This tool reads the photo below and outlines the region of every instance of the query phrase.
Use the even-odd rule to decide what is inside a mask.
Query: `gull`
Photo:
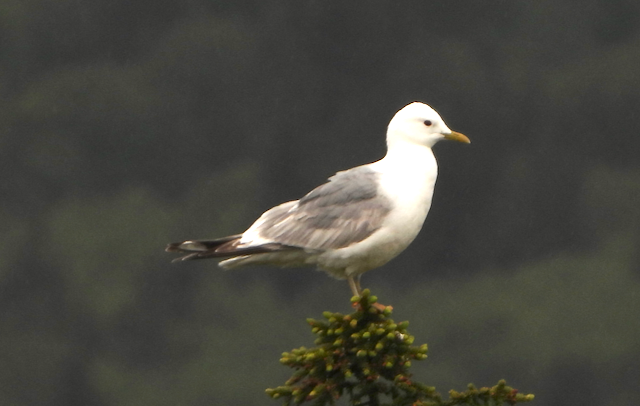
[[[405,250],[420,232],[430,208],[439,166],[431,149],[438,141],[446,139],[466,143],[471,141],[463,134],[450,130],[436,111],[426,104],[414,101],[398,111],[389,123],[386,136],[387,154],[378,161],[339,172],[298,200],[283,203],[265,212],[244,233],[211,240],[191,240],[169,244],[165,251],[187,254],[173,260],[178,261],[212,258],[223,259],[218,265],[226,270],[251,265],[271,265],[281,267],[315,267],[338,279],[347,279],[353,295],[361,297],[360,279],[363,273],[385,264]]]

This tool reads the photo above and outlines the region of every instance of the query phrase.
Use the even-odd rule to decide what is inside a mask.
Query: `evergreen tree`
[[[397,324],[390,318],[392,307],[378,305],[376,296],[365,290],[362,296],[351,299],[357,311],[349,315],[327,312],[322,313],[326,320],[307,319],[317,337],[315,341],[316,347],[308,348],[302,347],[282,354],[281,363],[296,370],[292,377],[283,385],[266,391],[273,399],[284,399],[284,405],[299,405],[312,401],[314,406],[335,405],[340,398],[347,397],[350,405],[387,406],[433,406],[514,404],[533,400],[534,394],[525,395],[510,387],[502,380],[492,387],[477,388],[471,383],[464,392],[450,391],[448,400],[443,400],[433,387],[414,381],[409,370],[412,361],[427,359],[427,345],[413,346],[414,337],[407,332],[408,320]]]

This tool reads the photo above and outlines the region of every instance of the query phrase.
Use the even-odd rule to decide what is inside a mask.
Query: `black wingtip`
[[[181,262],[195,259],[199,259],[203,258],[201,254],[199,253],[192,253],[187,255],[176,258],[171,261],[173,263]]]
[[[182,243],[171,243],[167,245],[165,249],[165,252],[180,252],[179,245]]]

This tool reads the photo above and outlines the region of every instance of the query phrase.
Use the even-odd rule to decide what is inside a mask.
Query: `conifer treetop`
[[[393,308],[378,305],[376,296],[371,295],[367,288],[360,297],[354,297],[352,301],[356,310],[348,315],[324,311],[324,320],[306,319],[315,335],[315,347],[309,348],[302,347],[282,354],[281,363],[296,370],[283,386],[267,389],[266,393],[274,399],[283,400],[286,406],[308,403],[316,406],[335,405],[338,400],[346,397],[350,405],[371,406],[442,406],[465,405],[510,405],[533,400],[534,396],[530,394],[525,395],[510,387],[502,379],[496,386],[477,388],[471,383],[464,392],[449,391],[449,399],[444,401],[434,387],[414,381],[409,370],[412,362],[427,359],[427,344],[413,346],[414,337],[407,332],[408,322],[395,323],[390,317]]]

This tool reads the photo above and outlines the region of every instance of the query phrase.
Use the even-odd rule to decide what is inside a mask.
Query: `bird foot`
[[[373,303],[372,302],[369,306],[374,308],[378,311],[382,313],[383,312],[388,308],[389,310],[393,310],[393,306],[387,306],[377,302]],[[364,311],[364,310],[360,302],[354,302],[356,303],[352,303],[352,307],[356,308],[356,309]]]
[[[389,314],[392,312],[393,308],[392,306],[386,306],[378,302],[378,298],[370,293],[369,289],[365,289],[361,292],[354,292],[355,294],[351,299],[352,306],[357,309],[364,312],[366,311],[373,312]],[[375,310],[370,310],[373,308]]]
[[[389,306],[381,304],[382,303],[375,303],[371,304],[371,307],[373,307],[382,312],[388,309],[393,311],[393,307],[389,305]]]

